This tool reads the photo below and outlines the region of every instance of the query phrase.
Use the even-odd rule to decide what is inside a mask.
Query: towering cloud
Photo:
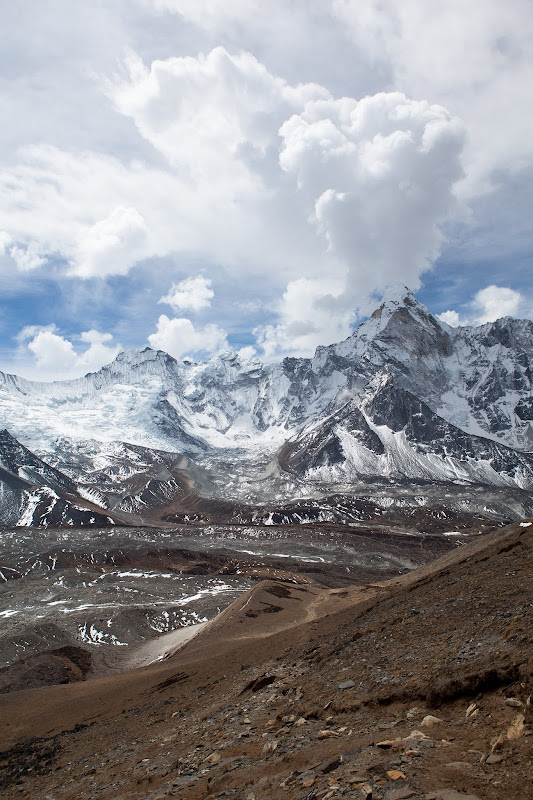
[[[160,155],[159,167],[88,153],[76,157],[51,147],[35,147],[25,153],[24,162],[4,174],[4,180],[16,184],[19,202],[4,208],[4,226],[13,243],[12,252],[30,253],[20,265],[25,269],[38,268],[53,254],[63,256],[71,275],[85,278],[127,274],[136,263],[154,256],[195,252],[226,268],[233,277],[261,275],[281,293],[280,326],[260,330],[260,337],[268,353],[286,352],[297,328],[297,351],[307,352],[324,338],[331,340],[348,331],[350,315],[366,296],[398,278],[416,288],[420,275],[439,251],[439,226],[454,210],[453,186],[461,176],[462,126],[442,107],[410,99],[400,92],[382,93],[362,99],[336,99],[323,87],[312,83],[293,85],[274,75],[250,53],[231,54],[220,46],[204,56],[171,58],[145,65],[138,56],[129,55],[126,75],[107,83],[107,92],[118,111],[130,118],[141,135]],[[162,300],[176,309],[205,309],[211,298],[208,278],[193,276],[174,285]],[[333,297],[339,318],[334,326],[324,312]],[[168,332],[170,322],[161,316],[159,323]]]

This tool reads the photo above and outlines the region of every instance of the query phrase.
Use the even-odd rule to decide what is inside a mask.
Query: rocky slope
[[[100,797],[104,800],[146,800],[228,798],[239,800],[336,800],[343,798],[374,800],[530,800],[533,796],[531,779],[533,674],[531,661],[533,621],[530,592],[533,520],[524,520],[458,548],[417,571],[388,582],[329,591],[315,586],[266,581],[242,596],[188,644],[164,662],[124,674],[1,696],[0,711],[5,722],[1,729],[2,797],[56,800]]]
[[[115,519],[102,513],[84,499],[71,479],[39,458],[15,439],[6,429],[0,432],[0,526],[36,526],[63,525],[74,526],[93,525],[106,526],[115,524]]]

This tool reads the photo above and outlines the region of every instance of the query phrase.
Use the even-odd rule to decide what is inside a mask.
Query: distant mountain
[[[47,464],[18,442],[6,429],[0,432],[0,524],[7,526],[13,525],[32,526],[67,525],[83,526],[89,524],[104,526],[115,524],[115,520],[88,506],[77,493],[75,483],[56,469]]]
[[[163,506],[191,491],[198,494],[249,499],[258,493],[263,496],[299,494],[341,481],[345,487],[374,480],[394,484],[408,481],[475,484],[528,491],[533,485],[533,322],[506,318],[478,327],[451,328],[437,319],[407,289],[389,293],[375,312],[345,342],[318,348],[313,359],[287,358],[272,366],[228,352],[203,363],[178,362],[164,352],[147,349],[122,353],[109,365],[76,381],[37,383],[0,373],[0,413],[7,430],[23,444],[1,462],[12,476],[67,492],[75,492],[103,508],[142,513],[155,506]]]

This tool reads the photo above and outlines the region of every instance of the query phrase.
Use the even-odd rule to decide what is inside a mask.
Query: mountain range
[[[0,436],[0,525],[112,524],[160,518],[204,521],[242,519],[252,507],[276,509],[303,497],[324,498],[339,492],[345,496],[390,495],[410,488],[417,497],[439,486],[444,496],[450,487],[483,487],[505,501],[512,519],[530,512],[533,477],[533,322],[508,317],[476,327],[452,328],[432,315],[407,289],[390,291],[374,314],[343,342],[318,348],[313,358],[287,358],[278,364],[263,364],[259,359],[226,352],[205,362],[177,361],[166,353],[149,349],[124,351],[110,364],[77,380],[38,383],[0,372],[0,418],[5,429]]]

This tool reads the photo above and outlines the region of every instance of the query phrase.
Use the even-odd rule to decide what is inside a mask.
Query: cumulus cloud
[[[77,246],[77,251],[72,268],[73,273],[83,278],[126,274],[134,263],[142,257],[146,243],[147,231],[145,221],[139,212],[133,207],[116,207],[106,217],[94,223],[81,234]]]
[[[26,246],[13,245],[6,248],[8,253],[11,257],[20,271],[23,272],[29,271],[40,267],[46,263],[47,259],[39,254],[39,249],[37,243],[31,243]]]
[[[70,371],[76,363],[77,357],[71,342],[56,334],[50,331],[40,331],[28,344],[28,349],[35,355],[37,367],[42,369],[61,373]]]
[[[168,294],[160,298],[159,303],[165,303],[170,305],[177,311],[186,309],[197,311],[209,307],[214,296],[214,292],[211,288],[212,281],[202,276],[189,277],[176,284],[173,284]]]
[[[453,327],[469,325],[480,325],[491,322],[506,316],[518,317],[522,311],[524,299],[521,293],[508,287],[502,287],[495,285],[490,285],[478,291],[470,302],[465,304],[465,313],[461,314],[455,310],[448,310],[438,315],[439,319]]]
[[[260,326],[254,330],[258,343],[262,348],[265,359],[269,360],[289,354],[299,356],[306,356],[313,353],[319,344],[326,344],[346,338],[351,332],[350,325],[354,311],[343,309],[339,301],[344,289],[343,284],[324,279],[318,280],[299,279],[289,283],[279,309],[280,324]]]
[[[487,322],[491,322],[505,316],[516,316],[518,315],[522,297],[520,293],[510,288],[491,285],[477,292],[474,298],[472,305],[475,312],[477,312],[476,319],[476,324],[483,324]]]
[[[453,185],[462,175],[460,156],[464,135],[462,127],[444,108],[420,101],[416,102],[399,93],[382,93],[359,101],[348,99],[310,102],[303,113],[291,117],[279,130],[284,143],[279,157],[282,168],[295,177],[300,192],[308,198],[312,222],[327,244],[328,253],[342,262],[349,271],[349,283],[359,294],[382,288],[398,278],[413,288],[418,288],[420,275],[437,255],[442,239],[439,223],[452,213],[455,205]],[[357,299],[347,288],[350,303]]]
[[[356,47],[367,54],[377,68],[381,65],[390,71],[394,85],[416,97],[424,97],[443,104],[464,120],[469,132],[466,154],[467,180],[465,189],[470,196],[490,186],[492,175],[498,170],[521,169],[533,156],[533,140],[529,134],[533,121],[533,108],[522,100],[533,82],[533,18],[528,0],[510,0],[504,3],[471,0],[467,7],[459,0],[436,4],[416,0],[410,3],[402,0],[333,0],[332,9],[337,18],[348,25]]]
[[[203,327],[196,328],[188,318],[170,318],[166,315],[161,315],[158,320],[156,333],[149,335],[148,340],[152,348],[164,350],[175,358],[180,359],[185,356],[193,357],[197,355],[211,355],[229,348],[225,332],[215,324],[208,324]]]
[[[34,366],[30,367],[31,377],[41,378],[47,380],[62,379],[70,377],[78,377],[90,371],[94,371],[113,360],[120,350],[120,346],[111,344],[113,336],[108,333],[101,333],[93,329],[81,333],[80,341],[88,346],[84,351],[78,352],[71,341],[57,333],[55,324],[43,327],[35,326],[27,326],[21,330],[17,337],[20,344],[26,343],[26,347],[34,357]]]
[[[361,99],[335,99],[325,88],[313,83],[292,85],[272,73],[250,53],[231,54],[219,46],[206,55],[155,60],[148,68],[135,54],[128,57],[125,74],[108,83],[105,89],[118,111],[130,118],[143,138],[157,151],[161,160],[157,168],[142,162],[127,163],[94,153],[71,154],[45,145],[24,150],[24,162],[0,175],[3,185],[11,190],[0,221],[12,239],[38,258],[59,257],[67,263],[69,274],[84,278],[126,274],[137,262],[150,257],[194,252],[227,269],[233,278],[261,275],[272,291],[285,292],[279,308],[279,325],[259,330],[259,338],[268,356],[291,351],[309,355],[321,338],[347,334],[353,309],[397,278],[416,290],[420,276],[438,254],[442,239],[439,226],[455,212],[454,186],[462,175],[461,160],[464,133],[460,123],[441,106],[413,100],[396,91]],[[175,310],[204,308],[208,298],[207,278],[190,276],[195,284],[175,284],[164,298]],[[334,323],[322,310],[332,295],[336,299]]]
[[[258,42],[271,61],[287,65],[276,43],[282,41],[292,58],[312,69],[318,38],[322,46],[318,51],[327,54],[320,68],[326,74],[346,41],[350,52],[342,52],[344,64],[350,56],[356,59],[357,72],[346,77],[345,93],[353,93],[353,86],[361,86],[361,94],[373,94],[376,76],[390,88],[396,88],[414,97],[440,103],[464,120],[469,130],[467,146],[467,191],[471,194],[486,188],[496,170],[520,169],[533,156],[533,146],[530,135],[533,113],[531,105],[524,101],[533,80],[533,21],[528,0],[510,0],[504,3],[470,0],[468,7],[460,0],[437,4],[416,0],[329,0],[325,2],[271,0],[268,5],[256,0],[236,0],[230,4],[221,0],[145,0],[147,5],[158,10],[177,13],[213,38]],[[298,42],[289,47],[288,36],[295,30],[304,31]],[[314,51],[305,50],[305,40],[313,41]]]
[[[438,319],[452,327],[457,327],[466,323],[462,323],[460,316],[458,312],[454,310],[449,310],[437,315]]]
[[[241,361],[246,361],[255,358],[257,354],[255,348],[252,346],[244,346],[237,351],[237,355]]]
[[[0,93],[2,101],[13,109],[12,120],[0,132],[0,227],[1,275],[9,289],[39,281],[49,287],[69,276],[70,286],[57,297],[98,290],[109,299],[127,294],[124,280],[103,281],[110,276],[126,277],[141,264],[127,286],[138,293],[134,304],[115,303],[120,327],[147,287],[148,264],[157,260],[159,270],[142,302],[151,324],[158,315],[151,303],[183,275],[183,264],[198,264],[200,275],[216,278],[216,286],[245,286],[248,290],[230,300],[241,333],[247,313],[250,327],[265,319],[273,324],[257,332],[271,357],[289,352],[293,341],[301,354],[321,337],[345,335],[354,308],[367,309],[366,299],[396,278],[416,289],[442,245],[441,224],[457,211],[456,198],[472,203],[472,228],[461,242],[469,264],[497,239],[499,259],[530,246],[526,168],[533,162],[533,106],[525,101],[533,81],[533,21],[528,0],[450,2],[433,4],[418,0],[272,0],[267,4],[258,0],[134,0],[126,15],[123,3],[98,4],[71,12],[67,0],[47,4],[46,23],[20,3],[5,17],[8,68]],[[329,290],[319,286],[325,275],[333,283],[338,323],[314,313]],[[485,311],[464,305],[459,312],[449,311],[451,323],[483,318]],[[519,236],[501,236],[503,205]],[[296,301],[311,285],[316,288],[312,304]],[[499,211],[499,232],[491,223],[489,203]],[[178,299],[174,314],[198,310]],[[268,310],[251,296],[261,280],[258,296],[268,299]],[[117,60],[129,44],[133,49],[121,65]],[[491,187],[496,194],[479,202],[480,195]],[[496,268],[486,283],[500,281]],[[509,175],[522,187],[521,200]],[[459,208],[464,223],[469,211]],[[81,343],[71,336],[76,353]]]

